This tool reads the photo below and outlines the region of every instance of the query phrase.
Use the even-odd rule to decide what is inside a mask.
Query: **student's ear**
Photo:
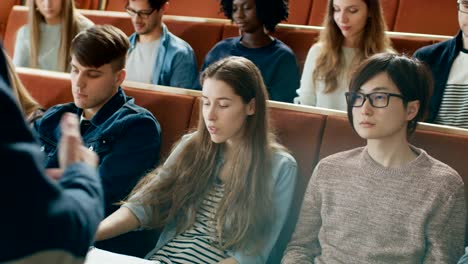
[[[169,6],[170,2],[168,1],[161,7],[160,12],[161,10],[163,14],[165,14],[169,8]]]
[[[256,111],[255,106],[255,98],[252,98],[248,104],[247,105],[247,115],[254,115]]]
[[[414,100],[416,101],[412,101],[408,102],[407,107],[407,120],[409,121],[414,119],[418,113],[420,107],[420,103],[419,100]]]
[[[116,75],[116,81],[115,79],[116,85],[117,87],[121,85],[125,79],[126,75],[126,70],[124,69],[122,69],[118,71]]]

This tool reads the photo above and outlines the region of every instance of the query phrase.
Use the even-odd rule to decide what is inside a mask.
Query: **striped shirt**
[[[150,258],[152,260],[157,260],[164,264],[177,263],[216,263],[224,259],[229,257],[225,251],[219,248],[218,240],[216,236],[216,212],[220,201],[223,197],[224,193],[224,184],[215,183],[207,194],[196,214],[195,221],[191,228],[178,235],[165,245]]]
[[[438,114],[435,120],[435,123],[439,124],[459,127],[468,129],[468,71],[466,70],[468,67],[468,50],[462,50],[453,63],[448,79]]]

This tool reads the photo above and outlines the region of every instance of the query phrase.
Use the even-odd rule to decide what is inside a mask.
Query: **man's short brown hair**
[[[80,64],[84,66],[98,68],[105,64],[111,63],[114,71],[122,70],[125,66],[126,60],[126,55],[130,45],[128,38],[120,29],[110,25],[96,25],[81,32],[72,40],[71,49],[71,55],[75,57]]]

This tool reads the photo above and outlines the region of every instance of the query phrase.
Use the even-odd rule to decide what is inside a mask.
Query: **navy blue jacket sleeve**
[[[160,144],[160,130],[159,125],[150,115],[139,118],[129,118],[124,121],[122,133],[116,140],[109,154],[104,156],[99,166],[99,170],[101,177],[105,195],[106,215],[110,214],[120,207],[114,204],[124,199],[138,182],[140,178],[156,166],[159,160]]]

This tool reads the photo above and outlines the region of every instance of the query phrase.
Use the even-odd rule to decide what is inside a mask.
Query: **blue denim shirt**
[[[294,158],[289,154],[285,152],[277,152],[273,154],[272,167],[272,174],[274,186],[273,193],[273,200],[276,212],[275,219],[272,230],[266,243],[258,254],[254,255],[247,255],[245,252],[228,250],[228,254],[234,258],[240,264],[253,264],[266,263],[270,253],[274,246],[286,221],[292,201],[297,175],[297,164]],[[131,210],[138,219],[142,227],[148,226],[154,214],[150,207],[129,203],[122,205]],[[172,240],[176,235],[176,221],[172,221],[165,226],[160,236],[156,246],[152,251],[147,254],[146,258],[150,257],[166,244]],[[174,164],[177,160],[180,153],[188,140],[193,134],[190,134],[183,137],[181,142],[170,155],[164,165]],[[221,157],[218,161],[218,167],[224,162]]]
[[[149,170],[156,166],[159,160],[160,144],[161,140],[160,135],[161,131],[159,123],[151,113],[142,107],[135,105],[133,98],[127,97],[120,87],[117,93],[100,109],[90,121],[92,126],[82,135],[84,145],[98,154],[99,158],[99,171],[103,186],[105,201],[105,211],[106,217],[119,207],[113,204],[125,198],[144,174]],[[33,125],[39,137],[42,148],[46,155],[45,164],[47,168],[59,168],[57,147],[60,137],[60,125],[61,116],[66,112],[71,112],[81,116],[82,110],[72,103],[53,106],[37,121]]]
[[[169,32],[166,25],[162,24],[162,32],[159,49],[153,69],[152,82],[153,84],[192,89],[196,88],[198,85],[198,79],[197,62],[193,50],[189,44],[183,40]],[[130,45],[129,54],[134,50],[137,43],[138,35],[135,33],[129,37]]]

